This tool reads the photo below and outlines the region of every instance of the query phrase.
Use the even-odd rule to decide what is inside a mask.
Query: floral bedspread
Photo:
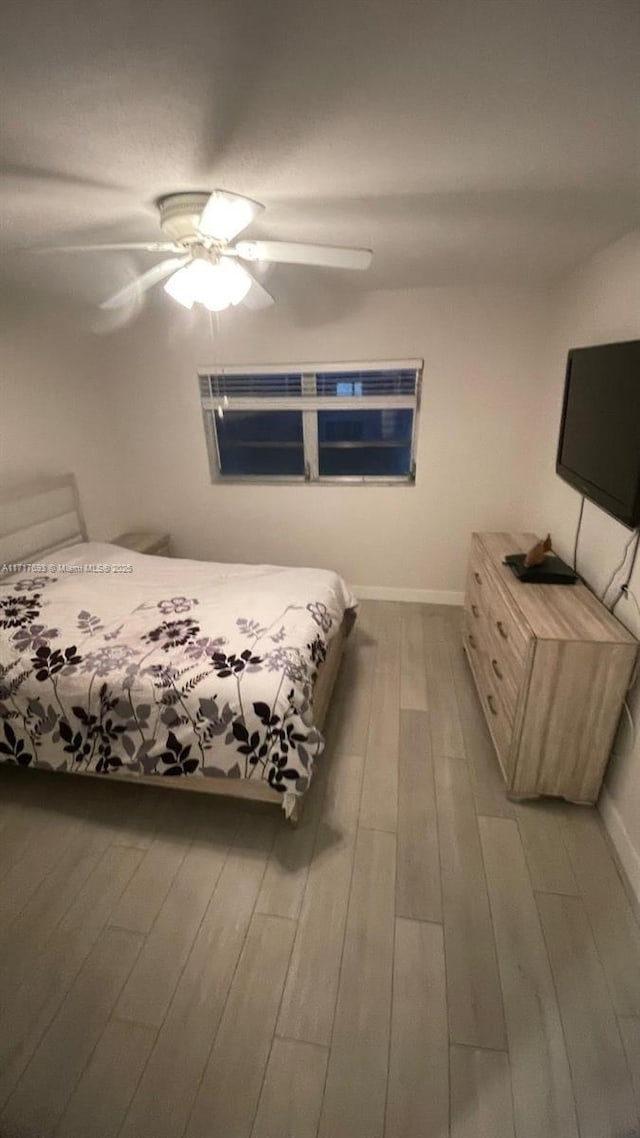
[[[208,563],[152,557],[104,544],[86,543],[53,556],[51,563],[0,580],[0,760],[49,769],[185,777],[222,776],[265,781],[275,790],[299,796],[305,791],[324,742],[313,721],[313,682],[346,610],[357,604],[337,574],[322,570]]]

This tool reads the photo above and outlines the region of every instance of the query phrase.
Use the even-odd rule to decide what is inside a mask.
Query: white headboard
[[[42,560],[68,546],[89,540],[87,534],[74,475],[68,474],[6,490],[0,490],[0,566]]]

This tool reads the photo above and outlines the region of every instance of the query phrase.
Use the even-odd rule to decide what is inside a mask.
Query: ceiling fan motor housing
[[[163,232],[171,240],[181,243],[189,244],[194,241],[202,241],[198,229],[198,224],[205,205],[209,197],[209,193],[180,193],[169,195],[160,199],[157,203],[160,215],[160,224]]]

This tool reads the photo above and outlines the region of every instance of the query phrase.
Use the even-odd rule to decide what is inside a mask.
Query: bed
[[[346,637],[355,619],[356,602],[343,580],[331,571],[258,565],[232,565],[148,556],[105,543],[89,543],[73,476],[66,476],[0,496],[0,760],[28,767],[71,772],[97,777],[124,778],[279,803],[294,822],[323,748],[322,728]]]

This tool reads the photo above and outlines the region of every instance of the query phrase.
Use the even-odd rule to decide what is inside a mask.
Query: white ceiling
[[[356,287],[377,288],[490,281],[528,284],[548,280],[640,223],[640,3],[632,0],[174,0],[3,0],[0,17],[0,271],[5,278],[84,293],[94,300],[151,257],[133,263],[117,253],[45,259],[24,252],[24,246],[73,239],[142,239],[159,237],[152,201],[163,193],[184,189],[229,188],[263,201],[269,209],[247,235],[367,245],[375,251],[373,269],[349,279]],[[328,271],[278,267],[271,278],[274,293],[319,272],[325,288],[334,278]]]

